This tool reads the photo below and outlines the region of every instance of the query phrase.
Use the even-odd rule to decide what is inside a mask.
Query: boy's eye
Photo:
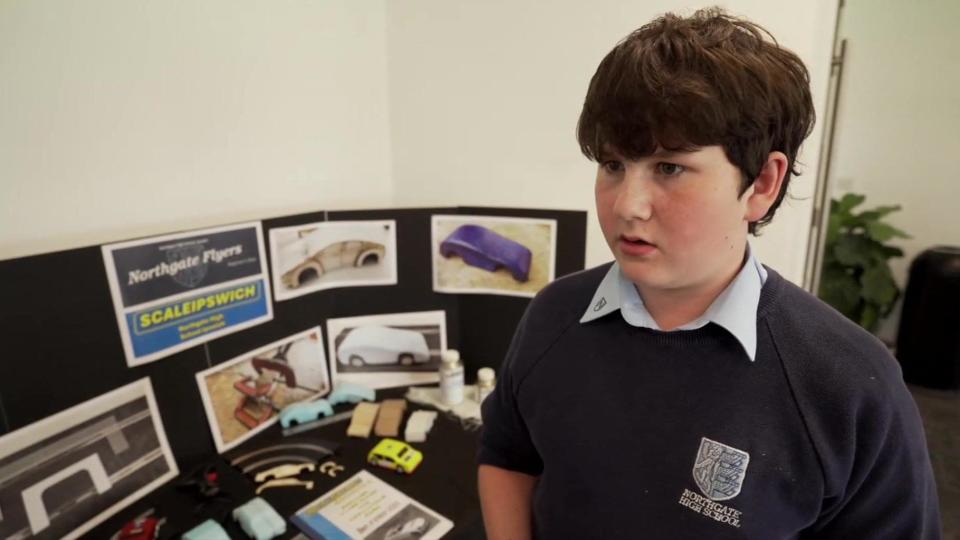
[[[612,173],[618,172],[623,169],[623,165],[621,162],[613,160],[606,160],[601,163],[601,167],[606,171]]]
[[[657,164],[657,169],[658,173],[667,176],[674,176],[678,175],[686,169],[682,165],[666,162],[661,162]]]

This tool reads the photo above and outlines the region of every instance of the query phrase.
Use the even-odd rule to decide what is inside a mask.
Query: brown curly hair
[[[668,13],[632,32],[607,54],[592,77],[577,127],[577,138],[584,155],[597,162],[607,144],[627,158],[635,159],[652,154],[658,146],[671,150],[686,150],[713,145],[722,146],[728,159],[743,173],[742,193],[754,182],[771,151],[781,151],[788,157],[788,168],[779,195],[765,216],[748,226],[751,234],[770,221],[788,189],[791,174],[797,175],[796,158],[801,143],[811,132],[815,119],[807,68],[796,54],[780,46],[769,32],[755,23],[729,15],[719,8],[701,9],[688,18]]]

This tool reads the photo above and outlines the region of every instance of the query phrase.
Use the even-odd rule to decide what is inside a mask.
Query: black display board
[[[195,378],[197,372],[271,342],[318,325],[325,331],[327,318],[443,309],[447,315],[448,347],[460,349],[470,383],[478,367],[499,367],[516,325],[530,299],[510,296],[437,294],[432,291],[431,246],[431,216],[435,214],[485,215],[553,219],[557,221],[555,273],[558,277],[584,268],[586,212],[497,208],[458,207],[317,212],[263,220],[267,253],[270,228],[325,221],[392,219],[397,221],[398,285],[324,290],[274,304],[274,320],[132,369],[126,365],[100,247],[94,246],[0,262],[0,324],[3,340],[3,369],[0,373],[0,436],[145,376],[150,376],[171,448],[181,469],[186,470],[216,454]]]

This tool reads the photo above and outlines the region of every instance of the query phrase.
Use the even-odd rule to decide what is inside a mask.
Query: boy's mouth
[[[619,250],[623,255],[631,257],[640,257],[652,254],[656,249],[656,245],[651,243],[640,237],[635,236],[621,235],[619,239]]]
[[[620,238],[623,242],[634,245],[639,246],[647,245],[652,246],[655,245],[640,237],[621,235]]]

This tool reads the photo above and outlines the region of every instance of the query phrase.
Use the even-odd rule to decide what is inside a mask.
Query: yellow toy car
[[[389,438],[384,438],[368,453],[368,461],[370,464],[393,470],[400,474],[412,474],[423,460],[423,454],[403,442]]]

